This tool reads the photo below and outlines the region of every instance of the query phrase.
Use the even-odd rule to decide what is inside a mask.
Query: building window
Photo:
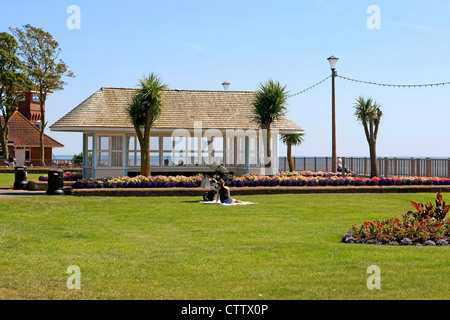
[[[98,167],[123,167],[123,136],[99,136],[97,142],[98,142],[97,163]]]
[[[173,164],[173,159],[172,155],[173,149],[173,138],[171,137],[163,137],[163,166],[172,166]]]
[[[32,98],[33,102],[40,102],[39,95],[35,93],[36,94],[33,94]]]
[[[141,167],[141,151],[140,144],[136,136],[130,136],[128,140],[128,167]],[[150,139],[150,165],[159,166],[160,164],[159,145],[160,145],[159,141],[160,137],[156,136],[152,136]]]
[[[92,163],[93,147],[93,136],[89,135],[91,136],[87,136],[87,147],[85,161],[86,159],[86,167],[92,167]]]

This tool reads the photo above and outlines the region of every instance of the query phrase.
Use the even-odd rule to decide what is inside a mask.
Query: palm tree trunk
[[[378,176],[377,158],[376,149],[376,140],[371,140],[369,144],[370,157],[371,169],[371,178]]]
[[[150,159],[150,130],[152,122],[152,117],[148,116],[144,130],[143,145],[141,145],[141,175],[148,177],[151,176]]]
[[[266,168],[270,168],[272,165],[272,159],[271,140],[271,135],[270,122],[269,122],[265,124],[266,136],[266,161],[265,166]]]
[[[287,144],[287,153],[289,168],[290,172],[296,171],[295,170],[295,168],[292,156],[292,145],[291,141],[288,141]]]
[[[151,175],[150,169],[150,165],[149,150],[148,146],[145,142],[143,146],[141,146],[141,175],[148,177]]]

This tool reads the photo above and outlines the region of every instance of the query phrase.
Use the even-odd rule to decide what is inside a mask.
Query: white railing
[[[379,157],[377,160],[379,176],[387,177],[388,176],[412,176],[435,177],[446,177],[450,178],[450,158],[395,158]],[[293,157],[295,171],[332,171],[332,166],[331,157]],[[342,157],[344,167],[358,175],[366,176],[370,176],[370,158],[366,157]],[[286,157],[279,157],[279,171],[289,171],[289,165]]]

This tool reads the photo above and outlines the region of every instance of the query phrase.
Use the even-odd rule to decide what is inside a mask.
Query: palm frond
[[[302,144],[300,143],[304,142],[304,134],[281,134],[281,141],[285,144],[291,143],[292,146],[296,146]]]
[[[254,121],[262,125],[273,122],[280,119],[285,114],[287,110],[286,105],[287,105],[288,93],[285,86],[281,85],[280,82],[269,79],[267,82],[259,84],[259,88],[256,92],[256,96],[254,104],[253,103],[254,109]]]

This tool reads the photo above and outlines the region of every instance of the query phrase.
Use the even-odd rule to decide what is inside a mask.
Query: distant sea
[[[74,155],[53,155],[53,159],[56,160],[72,160]]]

